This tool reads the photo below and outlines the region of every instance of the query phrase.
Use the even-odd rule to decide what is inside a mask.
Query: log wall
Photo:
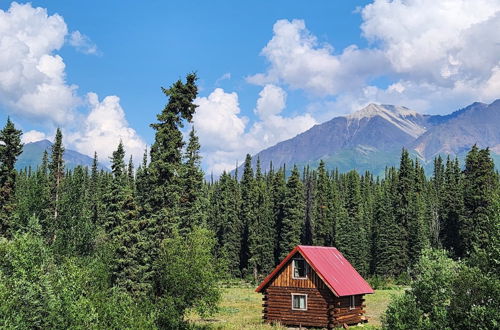
[[[263,318],[266,323],[278,323],[289,326],[297,326],[327,328],[340,327],[344,325],[351,325],[367,321],[364,316],[364,302],[363,295],[359,295],[355,296],[355,308],[350,309],[350,296],[340,297],[336,297],[311,267],[307,267],[307,279],[294,279],[292,276],[292,258],[270,282],[263,292]],[[307,310],[292,310],[292,293],[307,294]],[[299,254],[293,257],[299,257]]]
[[[263,301],[264,313],[264,320],[269,323],[278,323],[291,326],[308,326],[324,328],[328,327],[330,322],[329,311],[329,305],[333,304],[334,298],[329,290],[320,290],[316,288],[277,287],[270,286],[264,293]],[[307,310],[292,310],[292,293],[307,294]]]

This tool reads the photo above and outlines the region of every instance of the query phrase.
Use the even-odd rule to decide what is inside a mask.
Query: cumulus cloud
[[[377,0],[359,10],[363,20],[361,27],[363,37],[369,41],[369,46],[363,49],[353,44],[338,52],[332,45],[322,43],[307,29],[304,20],[278,20],[273,27],[273,36],[261,52],[269,64],[267,71],[247,77],[248,82],[259,85],[272,84],[283,84],[293,89],[300,89],[327,100],[333,97],[334,101],[320,101],[316,98],[311,108],[315,108],[319,104],[328,103],[320,117],[353,111],[370,102],[399,102],[403,105],[416,106],[416,110],[435,113],[444,113],[474,101],[488,102],[500,97],[499,81],[500,77],[500,2],[496,0],[480,0],[476,1],[460,0],[410,0],[399,1]],[[391,81],[387,87],[374,86],[372,82],[378,78]]]
[[[266,73],[260,73],[246,78],[248,82],[260,85],[264,85],[268,83],[283,83],[294,89],[304,89],[315,95],[323,96],[337,93],[350,88],[361,85],[366,80],[381,72],[386,65],[385,59],[379,50],[363,50],[354,45],[349,46],[339,55],[333,55],[333,46],[326,44],[320,44],[315,36],[308,31],[303,20],[279,20],[273,26],[273,37],[264,48],[261,53],[268,61],[270,65]],[[365,57],[370,57],[375,63],[366,64]]]
[[[66,80],[66,65],[62,57],[56,53],[64,44],[65,40],[79,51],[89,54],[99,54],[97,47],[88,37],[76,30],[68,36],[68,29],[63,18],[59,14],[48,15],[47,10],[39,7],[35,8],[30,4],[20,4],[13,2],[7,11],[0,10],[0,105],[10,113],[43,125],[51,132],[56,126],[61,126],[64,130],[66,146],[91,156],[96,150],[104,164],[109,164],[108,157],[122,139],[126,150],[139,160],[144,152],[145,143],[129,125],[117,96],[106,96],[101,102],[95,93],[90,93],[85,97],[78,96],[78,86],[69,84]],[[27,143],[48,138],[44,132],[32,130],[23,134],[23,141]]]
[[[49,16],[44,8],[34,8],[29,4],[23,5],[13,2],[8,11],[0,11],[0,102],[5,108],[18,115],[37,120],[47,120],[60,124],[72,119],[74,115],[74,109],[79,103],[79,99],[76,93],[76,86],[67,84],[65,80],[65,65],[61,56],[52,54],[63,46],[67,31],[67,27],[62,17],[56,14]]]
[[[87,98],[90,107],[90,111],[81,124],[81,128],[77,132],[69,133],[68,141],[80,151],[91,156],[95,150],[103,163],[110,163],[106,157],[110,156],[117,147],[121,139],[128,153],[131,154],[136,161],[140,160],[147,145],[132,127],[131,129],[125,117],[125,113],[119,102],[121,100],[116,96],[106,96],[101,102],[96,93],[88,93]]]
[[[279,115],[286,108],[286,92],[278,86],[267,84],[260,93],[254,112],[258,115],[258,119],[250,126],[248,119],[240,115],[238,97],[237,93],[226,93],[222,88],[217,88],[207,97],[201,97],[196,100],[198,107],[193,118],[193,122],[202,146],[202,155],[207,165],[208,171],[218,175],[225,170],[230,170],[234,169],[238,161],[242,161],[247,153],[253,154],[276,143],[290,138],[308,129],[318,122],[309,114],[292,117],[286,117]]]
[[[31,131],[23,132],[21,139],[22,139],[22,143],[27,143],[40,141],[48,138],[46,134],[43,132],[42,132],[35,130],[29,130]]]
[[[92,40],[87,36],[83,34],[79,31],[75,31],[70,34],[69,43],[71,46],[75,47],[76,50],[85,54],[98,55],[100,54],[96,44],[92,42]]]

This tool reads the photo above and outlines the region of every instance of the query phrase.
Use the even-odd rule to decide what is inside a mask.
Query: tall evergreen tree
[[[14,199],[16,180],[16,171],[14,167],[17,157],[21,154],[23,146],[21,139],[22,132],[16,129],[9,117],[5,126],[0,132],[0,236],[9,236],[12,224],[11,223],[15,206],[15,199]]]
[[[497,232],[499,224],[499,216],[495,208],[495,197],[498,187],[498,178],[495,172],[493,160],[491,159],[489,149],[479,149],[475,144],[466,157],[466,162],[464,172],[464,215],[461,219],[459,232],[463,242],[464,254],[467,255],[473,253],[477,250],[488,250],[493,248],[492,244],[496,240],[492,236]]]
[[[261,171],[260,159],[257,159],[257,165],[255,181],[255,205],[256,205],[254,221],[249,224],[248,232],[249,238],[249,265],[253,272],[256,281],[259,274],[266,274],[271,271],[274,266],[274,242],[275,230],[274,225],[273,210],[271,202],[271,196],[265,179]]]
[[[240,254],[241,246],[242,224],[239,217],[240,193],[237,185],[237,181],[233,178],[228,173],[224,172],[221,176],[219,180],[215,185],[215,190],[212,196],[211,204],[212,206],[212,211],[209,218],[209,226],[216,234],[218,243],[217,248],[218,254],[228,273],[234,276],[240,276]]]
[[[283,215],[280,242],[279,241],[280,251],[280,260],[284,259],[289,252],[296,246],[300,244],[301,230],[303,226],[305,214],[304,189],[297,166],[294,166],[290,177],[287,182],[283,210]]]
[[[334,226],[333,221],[334,217],[333,210],[333,201],[334,197],[332,194],[332,189],[325,166],[325,162],[321,159],[318,169],[317,187],[314,202],[314,217],[315,221],[314,226],[315,227],[314,234],[314,244],[321,246],[333,246],[333,230]]]
[[[336,233],[336,243],[337,247],[361,274],[367,274],[369,266],[368,257],[370,249],[370,245],[367,238],[366,233],[367,228],[364,222],[364,213],[361,195],[360,175],[355,171],[351,171],[345,176],[346,186],[346,193],[345,208],[347,213],[347,217],[343,217],[337,224]]]
[[[285,173],[285,167],[277,171],[272,177],[272,194],[273,216],[273,221],[275,225],[275,240],[274,238],[275,246],[275,265],[279,262],[282,254],[286,254],[286,251],[281,251],[282,247],[280,243],[282,235],[283,221],[285,213],[286,188]]]
[[[240,217],[243,227],[241,249],[241,268],[243,272],[250,271],[249,268],[248,261],[251,257],[250,252],[249,227],[253,227],[257,221],[257,194],[251,156],[247,153],[245,161],[243,174],[240,186],[241,186],[241,210]],[[254,269],[258,266],[252,265]]]
[[[128,188],[127,172],[124,160],[125,152],[122,141],[120,141],[116,150],[112,153],[111,164],[112,173],[113,177],[110,188],[104,196],[105,213],[104,228],[111,239],[115,239],[120,226],[123,224],[124,212],[127,211],[123,209],[125,197],[125,189]]]
[[[62,134],[60,129],[58,128],[56,132],[55,140],[51,150],[51,159],[49,165],[49,177],[51,197],[51,208],[52,218],[51,223],[49,226],[49,239],[51,243],[54,243],[56,239],[56,233],[60,225],[59,213],[60,209],[61,189],[64,176],[65,173],[63,155],[65,150],[62,143]]]
[[[194,226],[199,226],[205,222],[206,215],[203,209],[204,201],[205,197],[203,195],[203,173],[201,169],[201,157],[199,153],[200,146],[198,137],[196,135],[194,127],[190,130],[189,141],[184,154],[184,165],[182,169],[182,194],[180,200],[180,231],[183,232],[187,230],[191,230]]]
[[[463,182],[462,175],[458,160],[453,161],[448,157],[446,162],[446,166],[444,176],[444,182],[442,192],[442,217],[440,225],[440,237],[443,247],[447,249],[454,257],[463,256],[463,246],[461,241],[459,228],[464,211],[463,208]]]

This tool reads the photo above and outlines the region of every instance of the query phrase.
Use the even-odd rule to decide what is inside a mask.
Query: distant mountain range
[[[330,169],[338,168],[342,172],[355,169],[361,172],[368,170],[376,174],[382,174],[386,166],[398,165],[402,147],[408,148],[413,157],[419,158],[427,169],[431,170],[433,159],[439,155],[449,155],[463,159],[472,145],[476,144],[481,147],[489,147],[497,165],[500,164],[500,99],[490,104],[476,102],[464,108],[445,116],[435,115],[425,115],[401,106],[371,104],[351,115],[336,117],[329,121],[315,126],[291,139],[281,142],[254,155],[253,161],[259,158],[263,167],[267,169],[271,161],[276,169],[284,164],[289,167],[296,163],[302,167],[308,164],[314,167],[318,165],[320,160],[324,160]]]
[[[19,157],[15,165],[18,170],[30,167],[35,170],[41,163],[44,151],[48,152],[50,158],[52,143],[48,140],[43,140],[41,141],[27,143],[24,145],[22,154]],[[63,156],[66,169],[73,169],[79,165],[91,167],[93,162],[92,158],[73,150],[66,149]],[[106,166],[99,164],[100,168],[107,170]]]

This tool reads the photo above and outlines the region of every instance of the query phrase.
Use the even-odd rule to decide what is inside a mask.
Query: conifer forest
[[[382,177],[355,171],[340,173],[321,161],[318,168],[285,167],[281,164],[262,164],[247,154],[243,170],[222,174],[218,179],[207,179],[201,168],[200,144],[194,127],[186,133],[196,110],[195,100],[198,91],[196,74],[190,74],[163,90],[167,104],[150,126],[156,132],[154,141],[137,168],[120,142],[112,154],[110,171],[98,168],[99,155],[95,154],[93,166],[66,170],[63,158],[65,150],[63,133],[58,129],[51,151],[44,154],[40,167],[17,171],[14,166],[22,150],[21,131],[8,119],[0,133],[0,328],[13,329],[145,329],[150,328],[175,329],[192,326],[185,322],[186,313],[194,310],[205,316],[215,312],[221,297],[220,282],[236,278],[257,284],[297,245],[336,246],[364,278],[395,281],[411,287],[405,295],[390,305],[384,323],[387,328],[399,329],[466,328],[500,328],[500,178],[487,148],[472,146],[464,162],[447,156],[434,159],[434,171],[427,176],[420,161],[411,158],[407,150],[402,150],[399,168],[388,167]]]

